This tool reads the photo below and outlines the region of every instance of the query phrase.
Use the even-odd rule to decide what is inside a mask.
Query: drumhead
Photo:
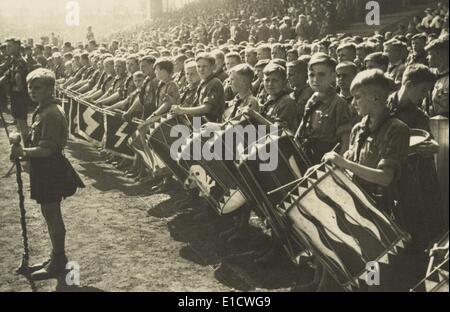
[[[427,131],[420,129],[410,129],[410,148],[413,147],[415,147],[426,141],[430,139],[430,135]]]

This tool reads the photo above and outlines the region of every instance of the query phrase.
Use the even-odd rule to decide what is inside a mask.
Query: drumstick
[[[303,177],[299,179],[298,179],[287,184],[283,186],[269,192],[268,191],[268,195],[271,195],[278,192],[285,190],[285,189],[290,187],[304,180],[307,177]],[[339,143],[337,143],[335,147],[334,147],[332,151],[334,152],[339,148],[341,144]],[[321,165],[316,165],[318,166],[313,166],[316,167]]]

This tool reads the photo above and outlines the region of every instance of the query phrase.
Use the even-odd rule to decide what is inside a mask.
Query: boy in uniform
[[[85,187],[79,177],[63,155],[63,151],[66,144],[68,133],[68,128],[64,113],[53,97],[55,81],[54,73],[47,69],[37,69],[27,76],[28,86],[32,100],[40,104],[33,115],[30,140],[24,149],[21,145],[12,145],[11,150],[11,159],[15,160],[19,158],[30,161],[30,178],[31,198],[37,201],[41,206],[41,210],[47,224],[52,246],[52,254],[50,260],[31,268],[32,278],[36,280],[42,280],[56,277],[64,273],[67,260],[65,252],[65,229],[61,211],[61,200],[73,195],[77,188]]]
[[[296,136],[312,163],[316,164],[320,163],[324,154],[332,150],[340,142],[340,151],[341,156],[347,150],[351,128],[351,115],[349,105],[337,94],[333,85],[336,78],[335,70],[336,66],[336,61],[324,53],[316,53],[311,59],[308,66],[309,83],[314,92],[315,92],[306,105],[305,112],[297,132]]]
[[[397,221],[412,237],[410,262],[414,267],[408,275],[412,276],[411,283],[415,282],[424,276],[426,259],[425,251],[433,241],[437,240],[444,230],[439,214],[441,201],[440,190],[434,159],[434,154],[438,152],[439,146],[435,140],[428,140],[414,148],[414,152],[410,153],[405,164],[402,169],[402,175],[399,185],[401,211],[398,215]],[[400,90],[389,97],[388,104],[391,114],[408,125],[410,129],[420,129],[431,133],[429,117],[418,106],[432,89],[435,81],[435,76],[427,66],[420,64],[413,64],[406,68]]]
[[[298,117],[298,124],[303,117],[303,115],[305,110],[306,104],[314,92],[308,84],[307,82],[308,76],[307,70],[308,64],[306,60],[298,60],[287,63],[287,77],[291,88],[294,90],[291,94],[297,105]]]
[[[340,96],[348,103],[351,114],[351,121],[352,127],[361,120],[355,108],[352,106],[353,98],[350,92],[350,87],[352,82],[354,78],[358,72],[358,68],[356,64],[352,62],[343,62],[338,64],[336,68],[337,84],[340,90]]]
[[[432,94],[431,104],[428,108],[428,114],[432,117],[440,115],[448,118],[449,114],[449,60],[448,56],[449,50],[449,41],[448,37],[433,40],[425,49],[428,55],[429,66],[437,71],[437,79]]]
[[[377,202],[378,207],[390,215],[396,215],[398,211],[398,186],[409,149],[409,129],[406,124],[391,115],[387,107],[386,102],[391,91],[392,81],[379,70],[368,70],[358,74],[352,83],[351,92],[354,97],[354,104],[363,120],[353,128],[350,137],[350,146],[343,156],[335,152],[326,153],[322,160],[328,162],[353,173],[353,179]],[[327,276],[329,274],[323,274],[320,287],[326,289],[331,281]],[[391,286],[389,279],[390,275],[386,273],[380,277],[387,280],[381,282],[381,286],[387,287]]]

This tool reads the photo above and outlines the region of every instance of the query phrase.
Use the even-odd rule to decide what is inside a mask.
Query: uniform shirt
[[[178,87],[174,81],[170,80],[167,82],[160,81],[158,85],[158,87],[156,91],[156,107],[159,108],[163,105],[163,100],[166,95],[168,95],[175,99],[175,103],[178,103],[180,99],[180,95],[179,92]]]
[[[279,30],[280,32],[279,42],[283,43],[287,40],[295,39],[295,35],[296,36],[294,28],[285,23],[283,24],[282,24]]]
[[[272,23],[269,29],[270,31],[270,37],[273,38],[278,39],[280,36],[280,32],[277,26],[273,24]]]
[[[88,69],[90,67],[86,66],[84,66],[80,67],[75,73],[74,76],[77,81],[78,81],[82,79],[85,73]]]
[[[33,56],[29,57],[27,56],[25,59],[28,65],[28,70],[29,72],[33,71],[36,67],[37,64],[38,66],[38,63],[34,57]]]
[[[93,89],[95,87],[102,77],[103,73],[98,69],[96,70],[95,70],[91,76],[88,81],[88,84],[89,90]]]
[[[432,105],[430,113],[431,117],[438,115],[440,115],[448,117],[449,107],[449,72],[447,69],[445,72],[438,74],[439,79],[437,81],[432,92]]]
[[[217,72],[213,75],[221,81],[222,84],[228,77],[227,73],[221,68],[221,69],[217,71]]]
[[[406,64],[408,65],[415,64],[422,64],[428,66],[427,54],[425,51],[421,53],[417,53],[411,52],[408,57]]]
[[[221,81],[213,75],[202,82],[201,83],[197,92],[197,101],[200,106],[205,105],[210,107],[210,112],[204,116],[211,122],[218,122],[221,120],[223,112],[225,108],[224,93],[224,89]]]
[[[129,75],[121,86],[119,90],[120,99],[122,100],[126,99],[129,95],[131,95],[136,88],[136,86],[134,83],[133,79],[133,75]]]
[[[267,26],[263,25],[262,25],[257,28],[255,36],[256,37],[256,41],[257,43],[262,41],[267,42],[270,37],[270,30]]]
[[[259,104],[257,99],[252,94],[250,90],[247,95],[242,98],[237,94],[234,99],[229,102],[227,107],[223,115],[223,121],[227,121],[234,118],[234,117],[242,115],[244,109],[248,108],[257,112],[259,112]]]
[[[352,103],[354,98],[353,96],[349,96],[345,97],[342,93],[340,95],[347,103],[348,104],[351,116],[351,123],[352,127],[361,121],[361,117],[358,113],[355,107]]]
[[[231,85],[231,83],[230,78],[228,78],[223,82],[224,90],[224,96],[225,102],[231,101],[236,95],[233,91]]]
[[[183,88],[181,92],[180,106],[183,107],[193,107],[198,106],[198,102],[197,104],[196,99],[197,90],[200,84],[200,81],[199,81],[192,85],[188,85]]]
[[[184,70],[175,74],[173,80],[178,86],[178,87],[180,90],[186,87],[187,83]]]
[[[65,78],[65,69],[63,64],[58,64],[53,70],[55,74],[55,77],[56,79]]]
[[[433,155],[422,155],[415,153],[411,153],[407,158],[402,168],[402,174],[399,186],[399,195],[401,207],[400,213],[397,213],[397,223],[412,235],[413,240],[425,249],[436,233],[440,231],[442,225],[439,216],[438,210],[441,203],[441,197],[438,177]],[[429,117],[416,105],[412,103],[399,107],[399,102],[398,91],[390,96],[388,100],[388,107],[392,115],[402,121],[411,129],[421,129],[426,131],[431,134]]]
[[[94,87],[93,88],[93,89],[98,90],[102,87],[101,86],[107,77],[107,73],[104,71],[102,71]]]
[[[23,57],[19,56],[13,58],[11,66],[8,73],[8,79],[10,90],[10,92],[25,94],[28,94],[27,89],[26,77],[28,74],[28,65]],[[16,75],[20,75],[20,80],[21,86],[18,86],[16,80]]]
[[[64,112],[60,105],[55,102],[42,108],[38,107],[33,115],[30,135],[30,147],[40,147],[49,149],[53,152],[58,152],[63,150],[66,144],[68,136],[68,127]]]
[[[383,196],[383,201],[379,203],[386,212],[392,213],[394,208],[394,201],[398,199],[398,182],[401,176],[401,171],[407,157],[409,148],[409,129],[407,125],[398,119],[390,116],[387,108],[381,122],[377,125],[370,127],[370,121],[369,116],[364,117],[361,122],[356,125],[351,132],[349,148],[344,157],[354,162],[370,168],[382,169],[387,168],[392,169],[394,173],[394,178],[391,184],[387,187],[383,187],[366,181],[354,175],[354,180],[370,194],[377,196]]]
[[[48,63],[48,61],[46,57],[42,55],[38,55],[37,57],[36,55],[36,61],[40,64],[45,68],[47,67]]]
[[[394,64],[390,64],[388,68],[387,75],[390,78],[394,80],[397,85],[400,85],[402,81],[404,70],[405,72],[406,66],[400,60],[398,63]]]
[[[113,83],[115,80],[114,76],[110,75],[108,75],[104,80],[100,86],[101,89],[103,93],[108,92],[109,92],[110,88],[112,87]]]
[[[409,126],[409,128],[414,129],[421,129],[431,133],[429,118],[424,111],[421,110],[418,106],[411,103],[404,107],[399,108],[399,101],[398,92],[394,92],[389,98],[387,102],[388,108],[392,115],[399,119]]]
[[[295,101],[297,105],[298,117],[298,124],[299,124],[303,117],[306,105],[309,99],[310,99],[314,92],[313,91],[309,85],[305,85],[305,86],[299,89],[294,90],[291,94],[291,96]]]
[[[82,80],[86,80],[90,78],[91,76],[92,78],[92,76],[96,70],[93,66],[89,66],[91,67],[88,67],[82,75]]]
[[[113,81],[111,87],[108,89],[107,94],[109,96],[115,93],[115,92],[119,92],[120,95],[120,90],[122,90],[126,79],[126,77],[124,77],[116,76]]]
[[[281,94],[274,98],[268,97],[268,100],[264,104],[260,105],[259,109],[262,115],[274,123],[276,122],[280,124],[280,126],[294,133],[298,126],[298,122],[297,117],[298,117],[297,106],[295,100],[290,96],[289,92],[283,91]]]
[[[156,77],[156,74],[151,76],[147,76],[144,81],[143,86],[141,90],[139,95],[140,103],[142,106],[143,117],[145,119],[153,113],[156,109],[156,93],[158,86],[159,81]]]
[[[305,129],[304,137],[310,140],[334,144],[339,142],[342,135],[346,133],[350,133],[352,128],[351,123],[351,115],[349,107],[346,101],[335,92],[334,89],[330,88],[325,97],[317,101],[316,97],[312,97],[307,101],[305,112],[309,111],[308,116],[305,115],[301,125]]]

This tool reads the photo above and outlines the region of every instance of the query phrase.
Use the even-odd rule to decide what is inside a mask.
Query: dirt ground
[[[148,186],[141,186],[126,178],[117,170],[101,160],[96,149],[85,143],[70,141],[66,150],[66,155],[80,174],[87,187],[62,203],[67,234],[66,241],[68,259],[80,265],[80,287],[66,287],[54,280],[36,282],[36,290],[44,292],[53,291],[283,291],[289,291],[294,284],[307,281],[311,277],[293,265],[282,255],[270,265],[258,266],[253,263],[248,255],[249,251],[267,246],[267,239],[258,227],[253,227],[247,239],[233,245],[225,244],[217,235],[229,226],[231,221],[229,217],[218,217],[213,215],[205,222],[194,221],[193,216],[201,210],[197,207],[181,210],[173,203],[184,196],[182,190],[175,190],[171,193],[151,195]],[[32,291],[30,283],[23,277],[14,273],[20,262],[23,249],[16,179],[14,175],[0,179],[0,291]],[[51,250],[46,227],[38,205],[29,199],[29,180],[27,174],[23,174],[31,264],[46,260]],[[11,165],[8,158],[8,141],[2,127],[0,134],[0,176],[4,175]],[[14,130],[14,126],[9,126],[9,130]]]

